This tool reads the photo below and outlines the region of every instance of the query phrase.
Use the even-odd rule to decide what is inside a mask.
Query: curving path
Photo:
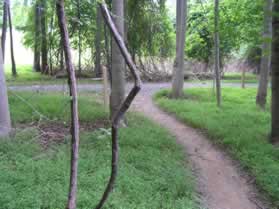
[[[258,193],[249,183],[243,173],[239,171],[236,164],[224,153],[219,149],[211,144],[208,138],[197,130],[194,129],[180,122],[173,117],[157,108],[152,101],[152,95],[157,91],[161,89],[170,87],[170,83],[160,83],[158,84],[145,84],[140,94],[133,105],[133,110],[143,113],[147,117],[153,120],[171,132],[176,138],[178,143],[184,147],[188,159],[197,178],[198,186],[198,192],[200,193],[201,197],[202,206],[209,209],[269,209],[259,199],[260,195]],[[67,86],[57,85],[52,85],[50,86],[20,86],[10,87],[10,89],[24,91],[62,91],[67,90]],[[103,87],[100,85],[85,85],[83,84],[78,86],[80,91],[100,91]],[[209,84],[186,83],[184,87],[207,86]],[[235,86],[238,84],[225,84],[231,86]]]

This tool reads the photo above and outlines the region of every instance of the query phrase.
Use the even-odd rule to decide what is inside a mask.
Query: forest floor
[[[168,114],[158,109],[152,100],[153,94],[162,89],[170,88],[170,83],[161,83],[157,84],[153,83],[144,84],[143,90],[137,98],[133,106],[133,110],[143,113],[144,115],[158,123],[163,127],[170,131],[172,135],[174,135],[178,143],[184,147],[185,154],[192,165],[193,173],[196,175],[198,184],[198,193],[200,191],[203,207],[211,209],[251,209],[268,208],[260,199],[261,196],[251,183],[247,177],[248,176],[243,170],[239,169],[238,163],[234,161],[221,149],[213,145],[207,137],[198,130],[192,128],[177,120]],[[50,85],[36,86],[14,86],[9,88],[16,91],[34,91],[38,92],[43,91],[67,91],[67,85]],[[103,85],[97,84],[82,84],[78,86],[80,91],[101,91]],[[213,84],[202,83],[185,83],[185,88],[198,87],[208,87]],[[235,83],[233,84],[225,84],[229,86],[238,87],[241,85],[239,84]],[[251,84],[247,86],[256,86]]]

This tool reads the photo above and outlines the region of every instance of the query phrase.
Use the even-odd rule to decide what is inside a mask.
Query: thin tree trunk
[[[4,69],[4,65],[2,55],[2,49],[0,49],[0,99],[0,137],[6,136],[10,133],[11,129],[11,122],[9,109],[8,100],[7,90],[5,78]]]
[[[99,7],[97,7],[97,19],[96,17],[97,24],[96,22],[97,28],[95,38],[96,55],[95,56],[95,73],[96,77],[100,77],[101,75],[101,40],[102,26],[102,15]]]
[[[63,71],[64,71],[64,54],[63,45],[63,41],[61,38],[60,43],[60,70]]]
[[[41,28],[42,40],[41,44],[42,66],[42,73],[47,74],[49,73],[48,64],[48,54],[47,39],[46,22],[46,11],[47,9],[46,4],[46,0],[41,0]]]
[[[105,45],[106,57],[107,63],[107,67],[109,74],[110,85],[112,86],[111,79],[112,75],[111,70],[111,43],[109,35],[109,33],[107,33],[107,28],[105,24],[104,25],[104,29]]]
[[[246,74],[246,70],[245,67],[243,67],[242,71],[241,82],[241,86],[243,90],[245,87]]]
[[[117,44],[113,38],[112,43],[112,62],[111,75],[112,73],[111,82],[112,84],[110,100],[111,118],[113,118],[118,111],[120,107],[124,100],[125,94],[125,74],[124,70],[125,66],[124,60],[118,47]],[[123,21],[124,15],[124,0],[114,0],[112,3],[112,12],[115,16],[114,17],[114,21],[117,28],[117,29],[122,37],[124,37],[124,19]]]
[[[53,58],[52,60],[53,52],[53,43],[54,39],[53,34],[54,22],[54,18],[55,12],[54,15],[51,16],[50,26],[49,43],[49,62],[50,66],[49,67],[50,75],[53,75]]]
[[[265,108],[266,102],[267,93],[268,85],[268,79],[270,70],[271,60],[271,50],[272,30],[272,8],[273,0],[267,0],[263,2],[265,2],[264,9],[264,27],[263,38],[262,53],[260,69],[260,77],[257,96],[256,99],[256,104],[260,106],[263,110]]]
[[[59,26],[64,49],[66,66],[67,67],[69,87],[70,92],[71,104],[71,133],[72,137],[71,148],[71,160],[70,181],[70,185],[69,192],[68,196],[67,209],[76,209],[76,195],[77,191],[78,161],[79,137],[79,125],[78,106],[78,102],[77,87],[74,67],[70,47],[69,36],[66,21],[64,9],[64,0],[57,0],[56,5]]]
[[[16,65],[14,55],[13,37],[12,21],[11,17],[10,2],[11,1],[7,0],[8,16],[9,22],[10,38],[10,44],[11,56],[12,70],[12,74],[15,78],[17,76]]]
[[[272,52],[272,102],[272,123],[271,138],[273,142],[279,142],[279,90],[279,17],[278,15],[274,15],[273,18],[273,31]],[[279,13],[279,0],[274,0],[274,5],[273,14],[277,14]]]
[[[177,0],[177,12],[176,23],[177,21],[176,30],[176,56],[174,66],[173,78],[172,87],[172,95],[174,98],[178,98],[183,96],[184,75],[184,61],[185,51],[184,53],[185,45],[185,38],[186,28],[187,0]]]
[[[81,58],[82,54],[81,43],[81,21],[80,23],[81,19],[80,6],[80,0],[77,0],[77,9],[78,25],[78,69],[80,76],[81,74],[81,69],[82,71],[81,64]]]
[[[219,29],[219,0],[215,0],[215,8],[214,29],[215,27],[214,38],[215,56],[215,70],[216,88],[216,92],[217,104],[220,108],[221,104],[221,85],[220,66],[220,48]]]
[[[41,54],[40,46],[41,34],[41,12],[40,5],[37,0],[35,4],[35,26],[34,49],[34,57],[33,70],[37,72],[41,72],[41,64],[40,60]]]
[[[134,79],[134,86],[119,108],[116,113],[112,119],[112,154],[111,171],[111,175],[108,183],[104,193],[100,201],[96,207],[96,209],[101,209],[105,203],[109,196],[112,190],[117,176],[118,170],[118,163],[119,157],[118,150],[119,152],[118,137],[118,131],[120,123],[131,104],[135,97],[141,89],[141,82],[139,74],[135,64],[134,64],[130,54],[124,42],[123,35],[119,33],[117,27],[114,23],[106,6],[105,3],[100,4],[104,18],[112,33],[115,42],[119,48],[120,52],[125,59],[126,62]]]
[[[1,45],[3,56],[3,63],[5,60],[5,48],[6,38],[7,28],[8,12],[8,6],[7,1],[9,0],[4,0],[3,3],[3,20],[1,41]]]

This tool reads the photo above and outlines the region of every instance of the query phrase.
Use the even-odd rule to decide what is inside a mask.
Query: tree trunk
[[[221,104],[221,85],[220,66],[220,48],[219,29],[219,0],[215,0],[215,7],[214,30],[214,38],[215,56],[215,68],[216,90],[216,94],[217,104],[220,108]]]
[[[134,80],[134,85],[128,95],[124,100],[117,111],[112,119],[112,152],[111,171],[111,175],[108,183],[104,193],[100,201],[94,209],[101,209],[107,200],[109,196],[113,189],[117,175],[118,171],[119,153],[118,135],[119,131],[118,131],[120,123],[131,104],[141,88],[141,82],[138,70],[130,55],[126,46],[123,39],[123,35],[118,32],[116,25],[115,25],[105,4],[106,3],[99,3],[105,20],[110,29],[113,36],[115,42],[119,48],[120,52],[124,58],[130,70],[132,76]]]
[[[172,95],[174,98],[178,98],[183,96],[184,75],[184,61],[185,51],[184,53],[185,45],[185,40],[186,26],[187,0],[177,0],[177,5],[176,24],[176,56],[174,64],[173,80],[172,85]]]
[[[124,100],[125,94],[125,71],[124,73],[125,65],[124,60],[118,47],[117,44],[113,38],[112,43],[112,64],[111,75],[112,73],[111,82],[112,84],[111,89],[110,104],[111,114],[111,118],[113,118],[116,113],[119,109]],[[124,37],[124,5],[124,0],[114,0],[112,3],[112,12],[115,16],[114,17],[114,21],[117,29],[122,37]]]
[[[47,38],[46,21],[46,11],[47,9],[46,4],[46,0],[41,0],[41,30],[42,40],[41,44],[42,66],[42,73],[47,74],[49,73],[48,60],[48,55]]]
[[[272,8],[273,0],[267,0],[263,2],[265,2],[264,9],[264,27],[263,38],[262,53],[260,69],[260,77],[257,96],[256,99],[256,104],[260,106],[263,110],[265,108],[266,102],[267,93],[268,85],[268,80],[271,62],[271,50],[272,30]]]
[[[15,78],[17,76],[16,65],[14,55],[13,37],[12,21],[11,17],[10,2],[9,0],[5,1],[7,2],[8,14],[9,23],[10,37],[10,44],[11,56],[12,70],[12,74]]]
[[[33,70],[37,72],[41,72],[41,64],[40,60],[41,54],[40,46],[41,34],[41,12],[40,5],[37,0],[35,4],[35,26],[34,49],[34,57]]]
[[[65,56],[65,60],[67,69],[69,86],[71,102],[71,133],[72,137],[71,144],[71,160],[70,181],[70,185],[69,192],[68,196],[67,209],[75,209],[76,207],[77,180],[78,172],[78,160],[79,138],[79,125],[78,106],[78,102],[77,87],[74,67],[70,47],[69,36],[66,21],[64,9],[64,0],[57,0],[56,5],[59,26],[62,40],[63,40],[63,45]]]
[[[4,0],[3,3],[3,20],[1,41],[1,45],[3,56],[3,63],[5,60],[5,48],[6,38],[7,28],[8,12],[8,3],[7,1],[9,0]]]
[[[279,142],[279,90],[279,17],[278,15],[274,15],[273,18],[273,31],[272,52],[272,65],[271,63],[272,69],[272,123],[271,138],[273,142]],[[274,0],[274,5],[273,14],[277,14],[279,13],[279,0]]]
[[[101,75],[101,40],[102,26],[102,15],[99,7],[97,7],[97,17],[96,19],[97,23],[97,27],[95,39],[96,54],[95,57],[95,73],[96,77],[100,77]]]
[[[80,4],[80,0],[77,0],[77,10],[78,26],[78,70],[80,75],[81,73],[81,69],[82,71],[81,64],[81,58],[82,54],[81,43],[81,21],[80,23],[81,19]]]
[[[11,129],[11,123],[9,109],[8,100],[6,82],[5,83],[4,65],[2,55],[2,49],[0,49],[0,99],[0,137],[6,136],[10,133]]]

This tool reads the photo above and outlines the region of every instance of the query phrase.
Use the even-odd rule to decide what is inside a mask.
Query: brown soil
[[[69,124],[64,124],[61,122],[48,122],[46,121],[42,123],[22,124],[18,124],[16,129],[23,129],[32,127],[38,129],[39,133],[38,136],[39,142],[43,149],[47,149],[51,147],[53,145],[61,144],[65,142],[66,137],[70,135],[70,128]],[[80,131],[83,132],[95,131],[95,130],[109,126],[109,121],[104,119],[105,120],[99,120],[92,123],[83,123],[85,122],[80,123]]]
[[[236,165],[225,153],[209,142],[208,138],[199,131],[185,125],[174,118],[158,109],[153,103],[151,97],[147,94],[138,96],[133,109],[142,113],[170,131],[176,138],[177,142],[183,146],[186,152],[194,173],[196,175],[198,184],[198,191],[201,195],[202,206],[209,209],[258,209],[269,208],[262,203],[260,196],[255,188],[251,184],[244,173],[239,170]]]

